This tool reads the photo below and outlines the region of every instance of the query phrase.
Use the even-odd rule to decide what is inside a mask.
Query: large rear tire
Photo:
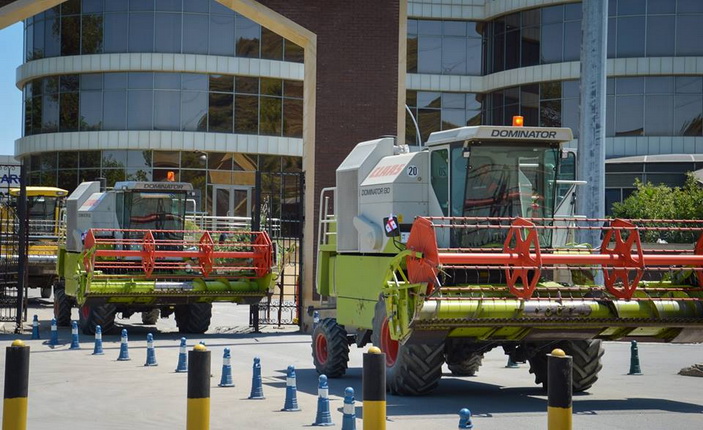
[[[208,303],[194,303],[186,305],[180,305],[175,308],[175,319],[180,333],[202,334],[206,332],[210,324],[212,312],[212,304]]]
[[[443,345],[414,344],[410,345],[400,343],[391,339],[389,335],[388,322],[384,300],[382,299],[376,304],[373,322],[372,343],[383,351],[386,356],[386,382],[388,391],[392,394],[403,395],[425,395],[436,389],[442,374],[441,369],[444,362]]]
[[[141,312],[141,317],[143,326],[144,325],[155,325],[157,322],[160,315],[160,310],[157,308],[149,311]]]
[[[89,335],[94,335],[96,331],[96,327],[100,324],[102,333],[107,334],[115,332],[115,319],[116,309],[114,305],[107,303],[100,305],[89,305],[85,304],[79,308],[79,323],[82,333]]]
[[[63,285],[57,284],[54,288],[54,317],[56,320],[57,326],[67,327],[71,325],[71,309],[74,304],[74,299],[66,295]]]
[[[319,374],[323,374],[330,378],[335,378],[343,376],[346,372],[348,366],[349,354],[349,344],[347,340],[347,334],[345,329],[337,323],[335,318],[325,318],[318,323],[313,332],[312,337],[312,352],[313,360],[316,370]]]
[[[553,345],[546,349],[541,350],[534,356],[529,359],[530,367],[530,373],[535,374],[535,382],[542,385],[546,389],[548,381],[547,360],[546,354],[555,348],[560,348],[568,355],[573,357],[573,380],[572,384],[573,392],[580,392],[585,391],[592,387],[598,379],[598,374],[602,368],[602,357],[604,353],[601,340],[585,340],[581,341],[563,341]]]

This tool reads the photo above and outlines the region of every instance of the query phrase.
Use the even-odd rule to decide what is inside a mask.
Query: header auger
[[[317,371],[336,378],[345,374],[350,344],[374,343],[387,354],[387,387],[395,394],[415,395],[430,393],[439,383],[444,362],[454,375],[474,375],[485,352],[500,346],[513,362],[528,362],[538,384],[547,382],[546,353],[558,347],[574,357],[574,391],[585,391],[595,383],[601,368],[602,340],[635,340],[703,343],[703,221],[586,219],[573,213],[575,155],[561,146],[572,139],[569,129],[555,128],[477,126],[432,133],[426,147],[413,150],[388,138],[359,143],[337,170],[337,188],[322,191],[316,286],[322,298],[322,319],[313,332],[313,358]],[[602,244],[579,243],[580,230],[602,230]]]

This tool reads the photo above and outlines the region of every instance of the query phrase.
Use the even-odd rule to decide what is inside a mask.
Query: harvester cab
[[[61,214],[68,194],[67,190],[55,187],[33,186],[26,186],[28,241],[27,253],[28,257],[28,287],[33,288],[40,288],[42,299],[51,297],[52,286],[56,280],[56,262],[58,238],[62,227]],[[9,193],[10,199],[8,203],[15,208],[20,195],[20,188],[10,188]]]
[[[546,353],[558,346],[574,357],[574,391],[590,389],[601,367],[602,340],[703,341],[703,253],[702,222],[674,223],[583,218],[573,214],[575,154],[566,148],[573,135],[567,128],[476,126],[432,133],[424,147],[412,149],[387,137],[358,144],[337,169],[337,187],[322,190],[316,286],[322,300],[322,319],[313,331],[313,360],[317,371],[333,378],[346,372],[350,343],[361,347],[370,341],[386,353],[388,390],[396,394],[425,394],[437,387],[444,362],[455,375],[474,375],[487,351],[500,346],[513,362],[529,362],[537,383],[546,383]],[[686,232],[690,243],[664,251],[645,243],[650,234]],[[602,244],[578,243],[581,231],[602,228]],[[687,282],[674,283],[661,275],[685,268],[694,273]],[[598,270],[603,271],[604,285],[594,283]]]
[[[101,189],[100,181],[81,183],[66,201],[66,237],[59,254],[58,270],[61,281],[55,285],[55,316],[59,325],[70,324],[70,310],[73,305],[80,306],[79,323],[84,333],[93,333],[99,324],[104,332],[113,331],[115,314],[120,311],[124,318],[141,311],[143,324],[155,324],[159,316],[166,317],[173,313],[180,331],[186,333],[203,333],[209,328],[212,303],[218,301],[252,304],[258,303],[272,288],[273,245],[265,232],[239,231],[203,231],[186,222],[186,207],[192,191],[192,184],[175,182],[118,182],[113,189]]]

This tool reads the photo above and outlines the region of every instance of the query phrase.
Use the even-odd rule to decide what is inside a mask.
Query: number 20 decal
[[[418,176],[418,167],[414,165],[410,165],[406,167],[407,176],[411,177],[415,177]]]

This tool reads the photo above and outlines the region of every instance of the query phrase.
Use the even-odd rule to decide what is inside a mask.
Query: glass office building
[[[302,167],[303,49],[212,0],[70,0],[25,21],[25,61],[17,74],[24,98],[24,131],[15,151],[27,161],[29,183],[62,187],[71,190],[84,180],[106,177],[108,186],[123,180],[165,180],[169,177],[194,184],[198,209],[221,215],[249,216],[255,171],[298,172]]]

